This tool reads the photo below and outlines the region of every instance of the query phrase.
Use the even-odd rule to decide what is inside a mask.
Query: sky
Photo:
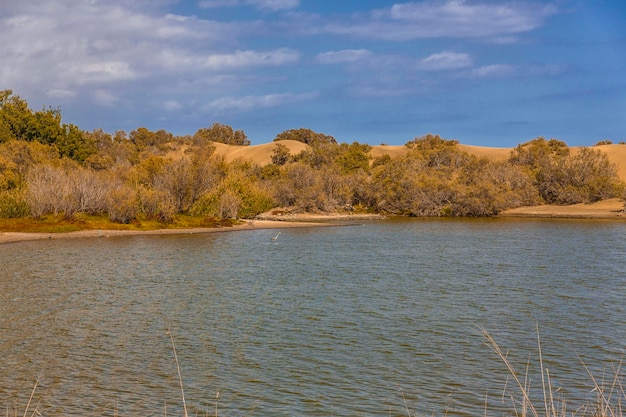
[[[36,111],[49,106],[61,109],[64,123],[72,123],[85,130],[129,131],[142,127],[187,136],[218,121],[244,131],[253,145],[271,142],[277,134],[289,129],[306,128],[335,137],[338,142],[399,145],[429,133],[474,146],[509,147],[540,137],[561,139],[571,146],[590,146],[601,140],[626,141],[626,0],[491,1],[487,0],[209,0],[0,0],[0,90],[11,89]]]

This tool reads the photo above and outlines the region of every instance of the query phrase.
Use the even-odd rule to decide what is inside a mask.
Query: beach
[[[61,233],[31,233],[9,232],[0,232],[0,244],[28,241],[79,238],[111,238],[131,236],[149,236],[160,235],[193,234],[220,233],[226,232],[259,229],[269,229],[310,227],[331,226],[331,223],[318,223],[310,221],[286,221],[264,220],[245,220],[240,224],[229,227],[201,228],[138,230],[85,230],[73,232]]]
[[[526,217],[549,218],[611,219],[624,219],[624,201],[618,198],[614,198],[588,204],[579,204],[562,206],[558,205],[544,205],[521,207],[503,211],[499,216],[506,217]]]

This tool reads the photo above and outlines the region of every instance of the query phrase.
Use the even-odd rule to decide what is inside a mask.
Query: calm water
[[[270,240],[276,231],[262,230],[202,235],[112,238],[30,242],[0,246],[0,407],[23,411],[36,379],[40,379],[34,398],[44,416],[175,416],[183,414],[176,364],[167,328],[172,329],[190,415],[216,415],[229,416],[407,416],[405,405],[417,415],[483,415],[486,401],[489,415],[498,415],[507,374],[504,365],[485,344],[479,327],[490,331],[522,374],[530,357],[532,386],[540,388],[535,325],[540,327],[544,362],[560,392],[577,403],[593,398],[592,384],[579,360],[584,360],[599,377],[623,356],[626,344],[626,223],[602,221],[485,220],[410,220],[375,222],[332,228],[286,229],[275,243]]]

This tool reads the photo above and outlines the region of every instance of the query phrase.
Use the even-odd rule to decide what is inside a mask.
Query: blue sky
[[[190,134],[217,121],[244,130],[252,144],[268,143],[283,130],[303,127],[334,136],[339,142],[398,145],[430,132],[471,145],[511,147],[539,136],[562,139],[570,145],[592,145],[600,140],[626,141],[626,2],[622,0],[556,0],[552,1],[432,0],[406,2],[379,0],[115,0],[0,0],[0,89],[11,89],[37,110],[44,106],[61,107],[64,121],[88,130],[101,128],[108,132],[146,127],[151,130],[165,129],[177,135]]]

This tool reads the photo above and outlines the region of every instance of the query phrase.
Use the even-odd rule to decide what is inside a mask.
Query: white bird
[[[271,238],[272,241],[276,241],[281,233],[282,232],[278,232],[275,236]]]

